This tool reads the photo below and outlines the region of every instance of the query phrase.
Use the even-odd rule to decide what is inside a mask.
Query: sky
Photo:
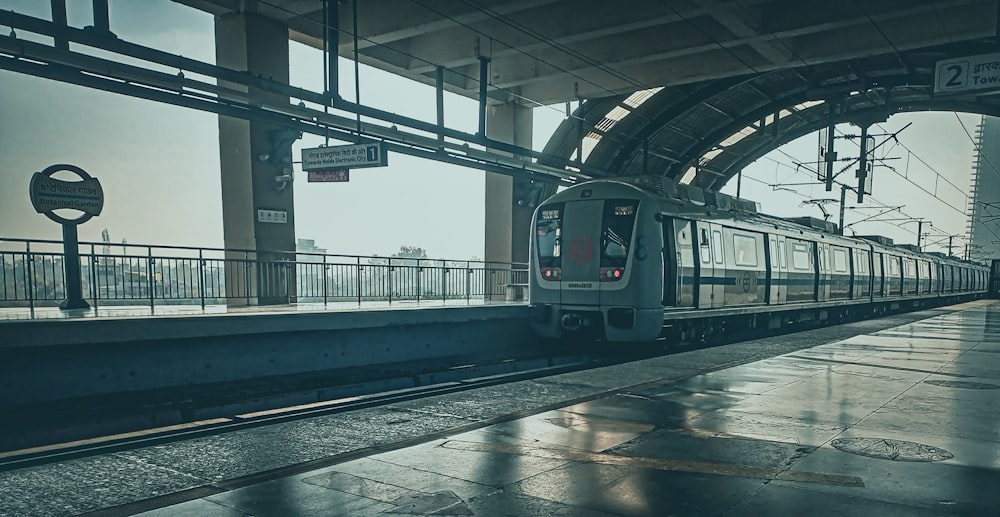
[[[101,180],[105,194],[105,212],[79,227],[81,241],[99,241],[105,228],[114,242],[223,247],[217,118],[214,114],[151,102],[0,70],[0,238],[60,239],[60,227],[32,209],[27,194],[30,175],[54,163],[74,163]],[[458,260],[484,256],[484,172],[390,153],[388,167],[352,170],[350,183],[309,183],[296,165],[294,184],[296,235],[336,254],[389,255],[405,245],[423,247],[431,257]],[[848,224],[878,213],[877,207],[904,205],[899,212],[880,217],[896,221],[856,223],[847,230],[861,235],[882,234],[902,243],[915,243],[917,225],[906,218],[923,217],[930,221],[927,250],[944,251],[948,235],[963,235],[973,144],[962,126],[974,135],[979,115],[946,113],[898,114],[871,132],[893,133],[912,121],[887,148],[886,160],[875,167],[873,196],[845,215]],[[166,0],[110,0],[111,27],[119,38],[202,61],[214,62],[213,16]],[[796,161],[815,168],[816,134],[794,141],[745,168],[740,195],[759,202],[763,212],[784,216],[823,216],[818,207],[803,201],[839,198],[839,191],[828,192]],[[433,123],[436,118],[434,89],[361,65],[361,103]],[[290,82],[295,86],[322,92],[322,52],[290,42]],[[476,101],[446,93],[445,112],[447,126],[474,134],[478,125]],[[564,116],[562,106],[534,109],[533,147],[539,151]],[[49,19],[49,2],[38,0],[0,0],[0,8]],[[68,0],[70,25],[80,27],[91,24],[90,0]],[[341,96],[354,101],[354,64],[341,58]],[[306,134],[292,148],[297,161],[301,148],[324,145],[324,138]],[[836,145],[841,156],[857,154],[857,144],[841,139]],[[841,133],[858,133],[857,127],[840,126]],[[836,222],[838,204],[826,205]],[[735,179],[722,190],[735,195]],[[853,170],[842,177],[853,179]]]

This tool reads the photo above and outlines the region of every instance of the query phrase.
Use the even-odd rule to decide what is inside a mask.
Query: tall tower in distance
[[[977,151],[973,164],[969,203],[970,218],[967,229],[968,249],[963,253],[954,253],[978,262],[987,262],[994,258],[1000,258],[1000,118],[983,116],[976,131]]]

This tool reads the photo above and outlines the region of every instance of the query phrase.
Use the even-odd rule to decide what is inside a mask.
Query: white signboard
[[[266,223],[287,224],[287,211],[283,210],[257,209],[257,218],[258,222]]]
[[[983,90],[1000,89],[1000,54],[985,54],[944,60],[936,62],[934,92],[954,93]]]
[[[307,171],[307,182],[349,182],[349,169],[337,169],[333,170]]]
[[[340,146],[334,146],[306,149],[302,149],[302,171],[322,170],[345,169],[383,166],[387,165],[387,152],[381,143],[370,143]]]

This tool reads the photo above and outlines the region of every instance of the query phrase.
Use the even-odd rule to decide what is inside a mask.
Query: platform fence
[[[234,306],[384,302],[389,303],[408,301],[474,302],[507,301],[523,296],[523,288],[527,283],[527,265],[520,263],[311,253],[100,242],[81,242],[79,248],[84,297],[92,306],[113,305],[227,305]],[[61,241],[0,238],[0,307],[35,307],[56,306],[66,297],[63,246]]]

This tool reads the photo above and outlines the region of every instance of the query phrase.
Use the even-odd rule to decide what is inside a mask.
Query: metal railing
[[[527,284],[526,264],[481,261],[348,255],[96,242],[81,242],[79,248],[84,298],[93,305],[179,305],[183,304],[218,305],[267,305],[301,303],[385,302],[439,300],[443,302],[503,300],[508,297],[508,286]],[[55,306],[66,297],[62,241],[0,238],[0,307],[30,307]]]

